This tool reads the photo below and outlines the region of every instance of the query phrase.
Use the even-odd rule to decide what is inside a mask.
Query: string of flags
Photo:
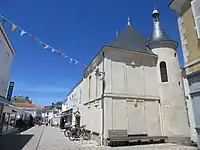
[[[29,33],[25,30],[21,28],[6,18],[4,16],[0,15],[2,25],[6,24],[4,23],[9,23],[11,26],[11,30],[14,31],[19,30],[20,32],[20,36],[29,35],[27,36],[31,38],[29,39],[36,40],[41,46],[42,44],[43,48],[47,50],[47,49],[51,50],[52,53],[56,53],[59,55],[57,56],[61,56],[65,58],[70,62],[68,63],[74,63],[75,65],[79,65],[79,66],[84,68],[88,67],[84,64],[83,64],[77,60],[74,59],[66,55],[60,51],[54,48],[48,44],[42,41],[35,36]]]

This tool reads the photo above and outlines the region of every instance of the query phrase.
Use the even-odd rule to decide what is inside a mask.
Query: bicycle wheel
[[[84,132],[83,137],[84,140],[90,140],[90,134],[88,132]]]
[[[65,137],[68,137],[68,130],[65,130],[64,133]]]
[[[68,138],[72,141],[76,140],[76,135],[70,131],[69,133],[68,131]]]
[[[65,137],[68,137],[69,135],[70,130],[67,130],[67,128],[64,132]]]

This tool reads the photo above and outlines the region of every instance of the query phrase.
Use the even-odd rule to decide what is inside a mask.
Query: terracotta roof
[[[13,105],[17,106],[15,107],[28,108],[42,108],[34,104],[26,103],[17,103],[13,102]]]

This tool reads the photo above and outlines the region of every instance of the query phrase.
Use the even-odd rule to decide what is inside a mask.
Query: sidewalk
[[[23,132],[19,135],[5,135],[0,138],[0,150],[162,150],[197,150],[197,148],[196,147],[186,146],[174,144],[167,143],[163,144],[140,145],[136,146],[116,147],[98,146],[96,143],[88,141],[70,141],[59,128],[54,127],[38,126],[34,126],[34,127],[27,130]]]
[[[8,130],[7,131],[2,133],[2,135],[6,135],[14,133],[17,133],[18,132],[18,128],[16,128],[12,126],[8,125]]]

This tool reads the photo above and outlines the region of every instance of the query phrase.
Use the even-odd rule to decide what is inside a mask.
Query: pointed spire
[[[176,48],[177,47],[177,43],[174,41],[169,39],[169,38],[162,27],[161,28],[160,21],[160,14],[158,10],[156,9],[154,9],[152,14],[153,20],[153,28],[152,33],[148,41],[148,46],[150,49],[161,46],[159,43],[162,42],[162,47],[163,46],[167,46],[167,47],[171,46],[169,45],[169,40],[172,44],[170,45],[173,46],[173,48]],[[163,44],[164,42],[166,44],[164,45]]]
[[[131,26],[130,17],[128,17],[128,26]]]
[[[169,40],[169,39],[164,30],[161,26],[160,23],[159,19],[160,15],[159,11],[156,9],[154,9],[152,14],[153,20],[153,31],[151,36],[149,40],[150,42],[157,41]]]

